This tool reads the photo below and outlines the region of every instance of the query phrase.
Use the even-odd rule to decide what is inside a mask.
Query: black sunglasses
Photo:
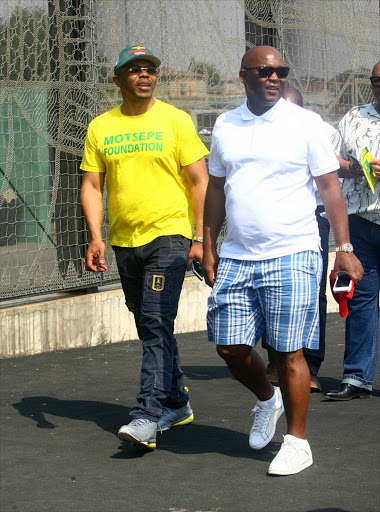
[[[159,69],[154,66],[142,67],[136,65],[126,69],[130,73],[137,74],[144,70],[145,71],[149,74],[155,75],[158,74]]]
[[[372,86],[379,87],[380,87],[380,76],[371,76],[370,79]]]
[[[247,67],[243,68],[245,71],[253,69],[257,69],[259,77],[264,78],[268,78],[272,76],[275,71],[278,77],[278,78],[282,79],[287,77],[289,73],[289,67],[283,66],[279,67],[265,66],[249,66],[251,67]]]

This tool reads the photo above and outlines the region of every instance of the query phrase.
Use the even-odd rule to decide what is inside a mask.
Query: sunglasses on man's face
[[[287,77],[289,73],[289,67],[283,66],[279,67],[265,66],[249,66],[242,69],[246,71],[256,69],[258,70],[258,74],[260,78],[268,78],[272,76],[275,71],[278,77],[278,78],[282,79]]]
[[[371,76],[370,79],[372,86],[379,87],[380,87],[380,76]]]
[[[156,66],[141,67],[137,65],[127,68],[127,71],[132,74],[138,74],[142,72],[142,71],[146,71],[149,74],[155,75],[158,74],[158,68],[154,67]]]

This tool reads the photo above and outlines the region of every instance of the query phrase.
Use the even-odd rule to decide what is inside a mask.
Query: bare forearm
[[[206,192],[207,184],[207,180],[206,182],[202,182],[194,186],[191,190],[191,198],[192,206],[195,222],[196,229],[195,234],[196,236],[203,237],[203,225],[204,207]]]
[[[337,245],[342,245],[342,244],[350,241],[349,234],[347,211],[346,205],[340,188],[338,180],[330,180],[329,185],[322,187],[319,182],[318,186],[325,209],[327,217],[332,228]]]
[[[209,186],[208,186],[206,194],[204,217],[204,250],[211,250],[215,248],[217,239],[225,217],[225,198],[223,186],[221,182],[217,183],[214,178],[210,178]]]
[[[341,245],[347,242],[349,242],[350,238],[348,224],[347,208],[344,199],[339,197],[333,204],[329,203],[324,203],[325,207],[326,214],[333,231],[335,239],[337,245]]]
[[[88,229],[91,236],[91,241],[86,252],[86,269],[95,272],[103,272],[107,270],[105,263],[105,245],[101,237],[101,225],[103,210],[103,206],[102,195],[104,183],[104,173],[93,173],[85,172],[83,178],[81,190],[81,202]]]
[[[203,158],[186,167],[185,170],[190,189],[192,208],[194,216],[196,229],[195,235],[199,237],[203,237],[203,221],[205,197],[208,183],[208,177],[205,160]]]
[[[81,200],[82,208],[86,221],[87,227],[90,233],[92,240],[101,240],[101,226],[103,211],[103,207],[102,190],[97,190],[88,182],[84,181],[81,190]]]
[[[350,242],[347,209],[337,177],[335,172],[315,178],[325,209],[328,218],[333,230],[337,247]],[[363,270],[361,263],[353,253],[338,251],[336,256],[333,273],[334,280],[339,272],[346,272],[356,284],[362,278]]]
[[[225,217],[225,210],[224,179],[210,176],[209,183],[206,194],[204,218],[204,241],[203,264],[205,283],[211,287],[215,284],[219,259],[216,248],[216,242]]]

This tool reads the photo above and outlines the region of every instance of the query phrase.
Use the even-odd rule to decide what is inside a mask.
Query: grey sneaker
[[[157,422],[152,421],[147,419],[133,419],[128,425],[124,425],[119,429],[118,434],[119,439],[130,442],[132,444],[139,447],[148,448],[151,450],[154,450],[156,446],[156,442]]]
[[[284,408],[280,388],[276,387],[274,389],[277,396],[277,402],[274,407],[270,407],[264,402],[258,401],[252,411],[255,415],[255,419],[249,435],[249,444],[251,448],[258,450],[266,446],[272,439],[275,433],[277,421],[284,412]]]
[[[171,409],[163,406],[162,415],[158,423],[158,428],[160,431],[164,431],[168,430],[172,427],[185,425],[191,423],[194,419],[194,415],[189,402],[183,407],[178,409]]]

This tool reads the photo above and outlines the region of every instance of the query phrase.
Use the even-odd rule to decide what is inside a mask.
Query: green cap
[[[145,47],[140,45],[128,47],[122,50],[117,59],[114,68],[114,73],[116,70],[132,61],[141,59],[150,61],[157,67],[159,67],[161,63],[160,59],[154,56],[154,55],[150,50]]]

